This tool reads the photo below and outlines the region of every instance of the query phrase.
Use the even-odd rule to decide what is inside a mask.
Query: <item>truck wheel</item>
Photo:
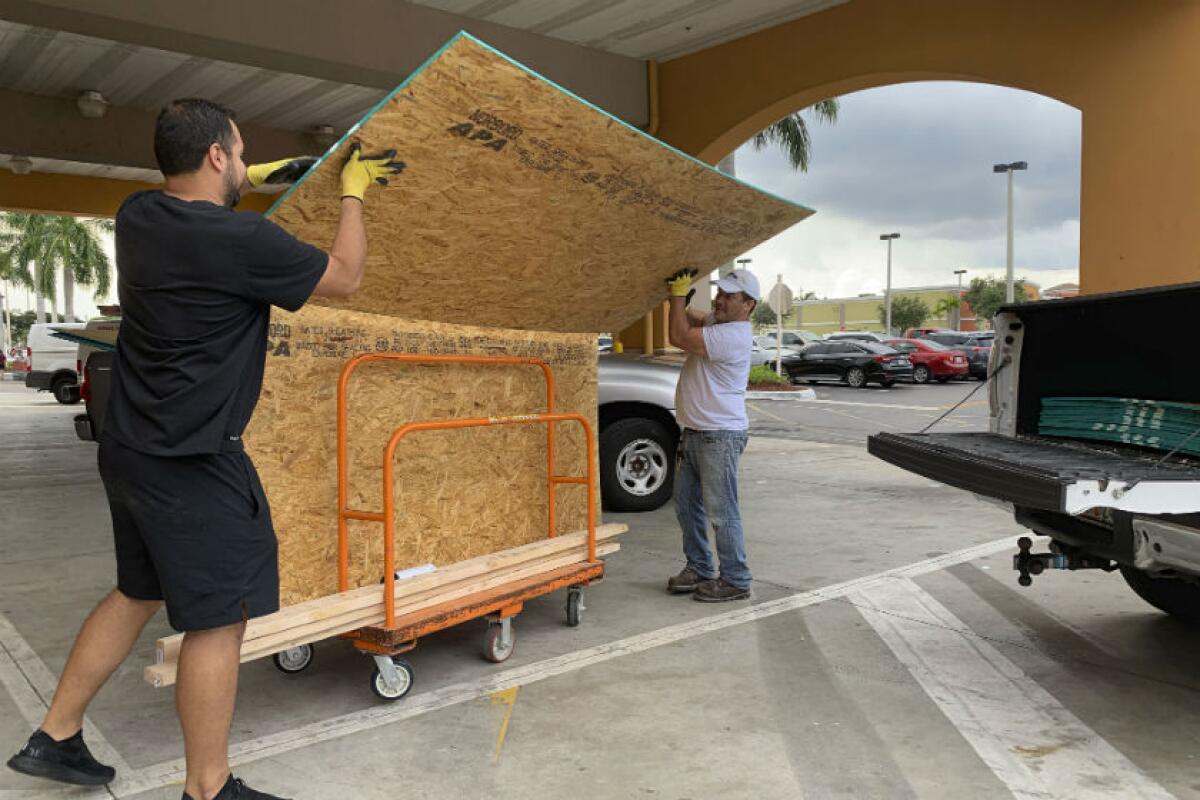
[[[1126,566],[1120,566],[1121,573],[1126,582],[1138,596],[1157,609],[1186,622],[1200,625],[1200,585],[1173,578],[1157,578],[1141,570]]]
[[[53,395],[60,404],[68,405],[77,404],[80,400],[80,394],[78,384],[64,376],[54,380],[51,387]]]
[[[600,458],[600,489],[604,507],[610,510],[636,512],[653,510],[661,506],[670,498],[673,486],[677,438],[664,425],[654,420],[634,417],[619,420],[606,427],[599,436]]]

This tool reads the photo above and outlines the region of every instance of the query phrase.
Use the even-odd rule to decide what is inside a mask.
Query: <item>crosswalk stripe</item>
[[[880,581],[851,596],[861,614],[993,772],[1019,800],[1118,800],[1167,800],[1174,797],[1045,691],[992,645],[969,631],[964,623],[909,578]]]

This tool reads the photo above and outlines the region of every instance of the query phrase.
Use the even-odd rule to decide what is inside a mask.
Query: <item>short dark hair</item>
[[[218,143],[226,153],[232,154],[233,132],[231,121],[235,116],[231,110],[215,102],[198,98],[186,98],[172,101],[161,110],[157,118],[154,141],[154,151],[158,165],[165,177],[193,172],[200,168],[211,144]]]

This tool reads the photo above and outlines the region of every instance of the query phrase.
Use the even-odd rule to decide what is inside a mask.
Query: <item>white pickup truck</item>
[[[1014,562],[1022,586],[1047,569],[1119,571],[1136,594],[1165,613],[1200,623],[1200,427],[1158,432],[1154,418],[1132,413],[1111,422],[1091,421],[1087,409],[1105,403],[1155,409],[1169,402],[1187,420],[1200,411],[1200,371],[1189,354],[1193,316],[1200,307],[1200,284],[1183,285],[1008,306],[998,312],[989,369],[990,432],[984,433],[881,433],[869,438],[868,451],[889,463],[1010,507],[1019,526],[1051,539],[1049,553],[1032,553],[1028,536],[1020,538]],[[1074,435],[1047,435],[1046,412],[1064,402],[1084,408],[1083,427]]]

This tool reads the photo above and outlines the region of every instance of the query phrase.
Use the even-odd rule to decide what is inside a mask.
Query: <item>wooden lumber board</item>
[[[363,286],[350,298],[320,302],[342,309],[463,324],[547,331],[615,332],[624,328],[665,299],[663,279],[685,265],[710,271],[810,215],[812,210],[752,188],[668,146],[587,103],[467,34],[459,34],[352,129],[269,213],[282,227],[323,248],[331,244],[339,218],[341,168],[352,139],[361,140],[365,152],[396,148],[408,170],[366,198],[366,220],[370,250]]]
[[[350,610],[337,609],[337,613],[308,620],[303,617],[285,620],[287,625],[242,641],[243,662],[294,646],[327,638],[362,627],[379,624],[385,618],[385,609],[380,593],[376,592],[372,604]],[[526,579],[547,571],[581,563],[579,552],[565,552],[510,567],[479,577],[462,579],[422,591],[402,594],[397,600],[397,613],[414,613],[432,606],[498,587],[516,580]],[[160,647],[156,649],[157,664],[176,663],[182,642],[181,636],[160,641]],[[620,549],[616,542],[605,542],[597,545],[597,556],[611,555]]]
[[[490,575],[485,579],[459,583],[426,592],[419,598],[407,598],[397,604],[396,615],[413,619],[429,609],[452,607],[456,601],[477,597],[490,590],[502,590],[506,586],[579,564],[581,560],[576,552],[547,558]],[[327,639],[365,627],[382,625],[386,619],[383,601],[377,601],[374,605],[364,610],[301,626],[243,643],[240,659],[242,663],[269,656],[286,649]],[[171,659],[145,667],[144,679],[156,687],[164,687],[175,683],[178,664],[178,652],[176,648]],[[620,550],[619,543],[610,541],[597,545],[597,556],[608,556]]]
[[[489,554],[400,581],[395,584],[394,595],[398,603],[465,582],[472,582],[491,575],[502,574],[507,570],[565,554],[577,561],[586,558],[586,531],[578,531],[503,551]],[[243,650],[253,641],[313,623],[321,623],[350,614],[358,613],[377,605],[382,609],[381,586],[373,585],[334,594],[281,609],[275,613],[252,619],[248,622],[243,640]],[[177,657],[183,634],[160,638],[156,643],[156,662],[163,663]],[[625,524],[597,525],[596,538],[598,546],[629,530]]]
[[[289,605],[337,592],[336,391],[341,368],[352,356],[379,351],[456,355],[508,355],[544,358],[554,370],[556,411],[582,413],[597,434],[596,343],[589,335],[492,329],[407,320],[309,306],[294,314],[275,310],[269,332],[270,345],[260,400],[243,439],[262,479],[278,538],[282,605]],[[395,462],[396,566],[401,570],[424,563],[450,564],[547,537],[547,429],[545,424],[413,433],[400,444]],[[537,366],[429,366],[370,364],[357,371],[349,386],[350,507],[381,512],[383,449],[394,428],[409,421],[523,414],[545,410],[545,380]],[[382,524],[353,521],[350,525],[351,585],[375,584],[382,575]],[[581,427],[573,422],[555,425],[558,474],[583,475],[586,471],[586,446]],[[578,530],[586,524],[586,487],[566,484],[556,491],[559,531]]]

